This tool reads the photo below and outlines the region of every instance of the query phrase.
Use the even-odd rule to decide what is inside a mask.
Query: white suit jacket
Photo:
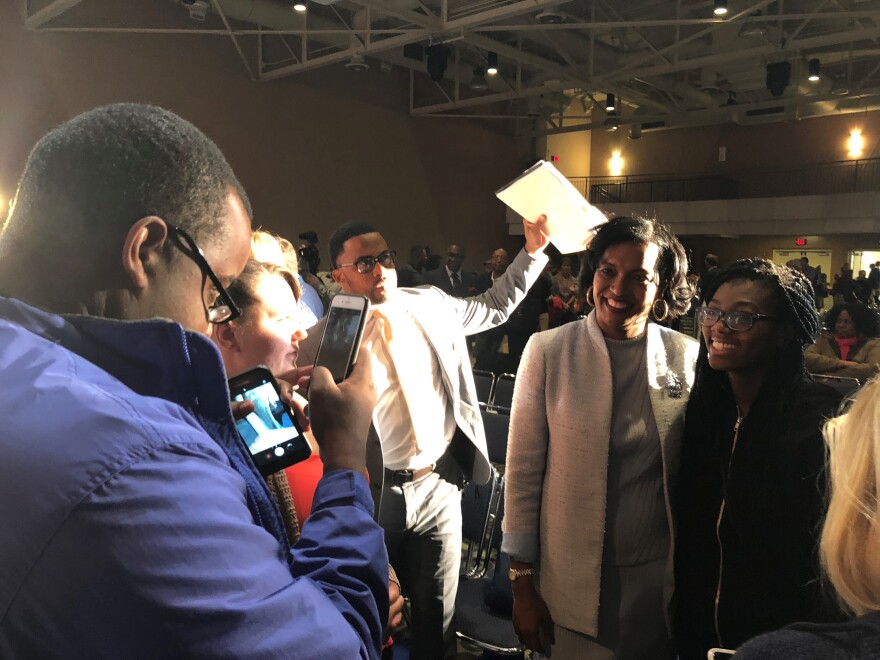
[[[540,591],[556,624],[593,636],[597,636],[601,567],[605,528],[607,474],[612,412],[612,372],[606,344],[593,312],[585,319],[534,335],[525,350],[516,379],[505,477],[506,485],[504,520],[505,549],[537,546]],[[647,370],[650,398],[661,445],[666,513],[674,543],[675,528],[672,511],[679,460],[685,408],[693,378],[699,343],[690,337],[650,322],[647,327]],[[671,552],[664,589],[668,611],[674,585]]]
[[[434,287],[401,288],[396,293],[398,302],[407,309],[426,337],[437,360],[448,399],[452,406],[458,431],[448,452],[461,473],[451,477],[484,483],[489,479],[490,469],[483,426],[465,337],[501,325],[523,300],[532,284],[537,280],[547,262],[547,257],[542,254],[529,256],[523,249],[512,262],[503,276],[486,292],[470,298],[455,298]],[[324,319],[308,331],[309,335],[300,345],[300,363],[307,364],[314,362],[324,323]],[[373,430],[368,443],[368,454],[379,440]],[[375,490],[374,472],[382,472],[368,464]]]

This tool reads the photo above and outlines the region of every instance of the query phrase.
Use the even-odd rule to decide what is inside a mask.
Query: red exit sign
[[[795,239],[795,245],[799,247],[806,246],[807,244],[807,239],[805,238],[799,238]]]

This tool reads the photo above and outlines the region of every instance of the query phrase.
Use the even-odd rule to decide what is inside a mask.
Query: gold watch
[[[521,577],[533,575],[535,571],[534,572],[534,568],[528,568],[520,569],[510,568],[508,575],[511,582],[515,581]]]

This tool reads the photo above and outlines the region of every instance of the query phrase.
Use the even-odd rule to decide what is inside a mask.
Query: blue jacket
[[[234,428],[222,364],[212,342],[167,321],[122,322],[86,317],[52,315],[11,299],[0,300],[0,498],[0,657],[190,657],[377,658],[387,611],[387,558],[381,529],[372,519],[372,501],[364,478],[349,471],[335,471],[321,479],[300,543],[289,548],[278,512]]]

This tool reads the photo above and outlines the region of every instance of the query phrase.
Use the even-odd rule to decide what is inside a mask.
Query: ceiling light
[[[361,72],[369,70],[369,66],[362,54],[354,54],[350,59],[345,65],[346,68],[352,71]]]
[[[629,139],[634,140],[640,139],[642,134],[642,129],[641,124],[637,123],[631,124]]]
[[[728,13],[727,0],[715,0],[714,5],[714,14],[717,16],[723,16]]]
[[[487,55],[487,68],[486,73],[490,75],[494,75],[498,73],[498,58],[497,53],[489,51]]]
[[[820,79],[820,68],[821,66],[819,58],[814,58],[809,60],[808,67],[809,71],[808,80],[812,82],[818,82]]]
[[[835,75],[830,91],[831,94],[835,96],[845,96],[849,94],[849,82],[846,74],[841,72]]]
[[[729,90],[726,105],[731,106],[737,104],[737,96],[735,91]]]
[[[474,68],[474,76],[469,84],[469,89],[480,92],[487,91],[489,87],[485,78],[485,71],[481,68]]]
[[[617,131],[620,125],[620,120],[616,113],[610,113],[605,119],[603,123],[603,127],[610,131]]]
[[[297,12],[305,12],[307,9],[307,5],[303,2],[300,2],[293,4],[293,9]]]
[[[606,112],[612,112],[616,109],[615,102],[615,95],[609,92],[606,96],[606,101],[605,106]]]

